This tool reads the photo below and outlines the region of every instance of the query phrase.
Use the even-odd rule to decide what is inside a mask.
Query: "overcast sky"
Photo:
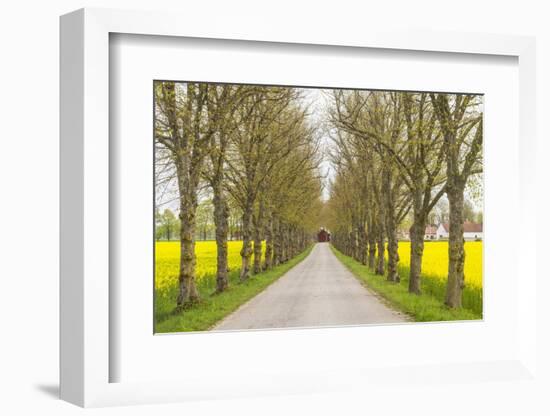
[[[315,88],[302,88],[304,99],[310,111],[311,124],[314,125],[317,123],[322,124],[325,117],[327,105],[327,94],[330,94],[330,90]],[[330,138],[323,134],[321,139],[323,156],[323,161],[321,165],[321,173],[326,177],[325,184],[323,191],[323,199],[328,201],[329,195],[328,181],[334,176],[334,170],[333,170],[326,154],[326,150],[330,143]]]

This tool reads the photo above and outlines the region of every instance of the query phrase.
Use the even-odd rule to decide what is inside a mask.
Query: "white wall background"
[[[548,118],[550,113],[550,28],[547,21],[550,14],[543,1],[496,1],[463,0],[459,2],[390,0],[384,1],[296,1],[177,1],[159,0],[67,1],[14,0],[3,2],[0,14],[0,122],[1,237],[0,242],[0,315],[2,331],[0,345],[0,413],[13,415],[34,412],[59,415],[79,413],[83,410],[57,400],[58,350],[58,95],[59,78],[58,16],[81,7],[104,7],[177,10],[189,13],[189,19],[203,19],[208,25],[208,16],[214,13],[225,15],[229,19],[266,19],[280,21],[282,30],[289,25],[311,26],[321,25],[336,31],[339,26],[380,24],[387,20],[409,27],[432,28],[436,30],[463,31],[536,35],[538,44],[538,106],[539,162],[538,188],[540,192],[538,257],[540,264],[539,273],[545,274],[543,260],[549,245],[541,238],[550,232],[547,219],[549,166],[545,159],[550,152]],[[402,413],[443,414],[548,414],[550,405],[543,401],[550,388],[539,383],[537,387],[487,383],[483,385],[434,386],[430,391],[415,390],[394,392],[388,387],[387,393],[373,397],[367,390],[362,395],[342,393],[319,396],[284,397],[182,404],[94,410],[100,414],[243,414],[364,414],[370,412],[377,415]],[[539,361],[543,376],[548,382],[550,342],[548,333],[550,310],[542,295],[549,292],[550,286],[544,279],[539,288]]]

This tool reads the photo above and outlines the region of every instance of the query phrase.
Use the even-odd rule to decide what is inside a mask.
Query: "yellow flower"
[[[165,289],[176,284],[179,272],[180,247],[180,243],[176,241],[156,241],[155,264],[155,285],[156,289]],[[205,278],[214,277],[216,273],[217,255],[216,241],[198,241],[195,246],[196,258],[196,276],[198,281]],[[239,269],[241,264],[240,252],[242,245],[242,241],[228,241],[228,265],[230,270]]]
[[[422,266],[422,275],[433,277],[446,281],[448,273],[448,243],[445,241],[435,241],[433,242],[425,242]],[[465,249],[466,253],[465,262],[465,285],[471,287],[482,288],[482,257],[483,243],[480,241],[470,241],[465,243]],[[410,260],[410,242],[404,241],[399,241],[399,250],[400,264],[408,267]]]

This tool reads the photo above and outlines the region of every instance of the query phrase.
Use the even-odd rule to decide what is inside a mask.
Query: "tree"
[[[210,85],[202,83],[178,83],[161,81],[155,83],[155,140],[169,156],[175,170],[179,200],[180,234],[180,257],[179,288],[176,303],[176,309],[181,310],[189,303],[196,302],[199,298],[195,280],[195,246],[196,212],[198,201],[198,192],[204,160],[211,137],[217,129],[217,125],[222,117],[219,110],[213,113],[207,111],[207,104]]]
[[[209,99],[207,103],[208,112],[211,118],[218,114],[220,118],[217,130],[211,137],[208,149],[208,156],[203,174],[213,193],[212,203],[214,208],[213,214],[217,252],[216,293],[220,293],[227,289],[229,283],[228,278],[228,253],[227,242],[230,229],[230,210],[226,180],[227,154],[230,144],[230,137],[238,126],[235,119],[235,114],[243,98],[252,90],[251,87],[230,85],[214,85],[209,92]]]
[[[157,214],[157,235],[159,239],[163,238],[170,241],[176,233],[179,226],[179,223],[174,213],[169,209],[165,209],[162,214]]]
[[[445,188],[449,204],[449,266],[445,301],[446,305],[452,308],[458,308],[462,306],[462,293],[464,286],[464,266],[465,256],[463,230],[464,214],[464,193],[467,182],[470,176],[482,172],[482,165],[481,154],[483,138],[481,102],[481,96],[458,94],[438,94],[432,93],[430,96],[443,134],[444,142],[443,148],[446,161],[446,181]]]
[[[155,240],[158,240],[157,241],[162,239],[164,235],[164,229],[162,226],[162,215],[157,208],[156,210],[155,208]]]

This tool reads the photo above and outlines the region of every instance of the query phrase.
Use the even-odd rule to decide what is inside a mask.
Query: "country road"
[[[346,325],[405,322],[408,320],[406,316],[387,307],[378,298],[363,287],[360,283],[333,254],[328,243],[317,243],[309,256],[266,289],[216,325],[212,330],[231,330]]]

